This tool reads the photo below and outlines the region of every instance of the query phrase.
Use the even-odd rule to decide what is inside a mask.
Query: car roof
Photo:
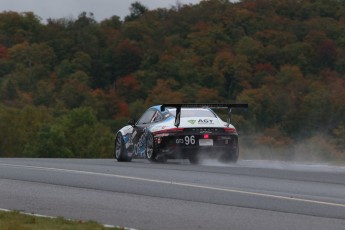
[[[160,111],[161,111],[161,105],[156,105],[151,107],[149,107]]]
[[[161,105],[156,105],[149,108],[150,109],[154,109],[159,111],[164,114],[166,113],[170,113],[171,114],[173,110],[174,112],[176,109],[177,108],[168,107],[164,109],[166,110],[162,111],[161,110]],[[206,107],[202,107],[198,108],[198,107],[196,108],[182,108],[182,110],[195,110],[208,111],[212,113],[215,117],[218,117],[216,113],[211,109]],[[175,116],[173,113],[172,115]]]

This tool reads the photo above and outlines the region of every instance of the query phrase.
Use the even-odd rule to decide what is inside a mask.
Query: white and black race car
[[[201,155],[213,158],[217,157],[220,160],[224,162],[236,162],[239,156],[238,138],[238,134],[235,128],[231,123],[231,112],[232,108],[248,108],[248,104],[164,104],[148,108],[138,121],[130,120],[127,125],[117,132],[115,140],[115,158],[119,161],[130,161],[134,158],[145,158],[151,161],[155,161],[164,162],[168,159],[187,159],[194,164],[198,163]],[[229,115],[226,123],[211,109],[218,109],[223,108],[228,109]]]

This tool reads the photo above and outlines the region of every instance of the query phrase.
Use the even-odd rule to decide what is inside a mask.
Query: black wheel
[[[195,150],[186,150],[182,152],[182,156],[183,158],[188,159],[191,164],[199,164],[200,162],[200,158],[199,151],[194,149]]]
[[[161,155],[157,156],[156,157],[156,162],[161,163],[166,163],[167,162],[167,158],[165,156]]]
[[[121,133],[118,133],[115,140],[115,149],[114,154],[115,152],[115,158],[120,162],[129,162],[133,159],[132,158],[128,156],[126,149],[125,144],[123,137]]]
[[[147,138],[146,147],[146,149],[145,154],[147,159],[152,162],[157,162],[156,156],[156,152],[154,150],[154,142],[153,137],[150,133]]]
[[[191,156],[188,158],[190,163],[193,164],[199,164],[200,160],[199,162],[199,159],[197,155],[192,155],[194,156]]]
[[[228,163],[236,163],[238,160],[239,154],[239,150],[237,147],[237,149],[229,153],[230,152],[225,152],[221,155],[220,160],[221,162]]]

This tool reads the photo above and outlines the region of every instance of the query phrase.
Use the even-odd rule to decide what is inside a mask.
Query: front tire
[[[123,137],[121,133],[118,133],[115,140],[115,149],[114,154],[117,161],[122,162],[129,162],[133,159],[130,157],[129,158],[126,148],[125,143]]]

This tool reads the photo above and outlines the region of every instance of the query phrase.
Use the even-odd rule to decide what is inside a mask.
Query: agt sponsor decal
[[[197,120],[188,120],[189,123],[193,125],[197,122],[197,124],[214,124],[212,119],[201,119]]]
[[[198,122],[198,124],[214,124],[213,121],[214,120],[208,119],[199,119]]]

